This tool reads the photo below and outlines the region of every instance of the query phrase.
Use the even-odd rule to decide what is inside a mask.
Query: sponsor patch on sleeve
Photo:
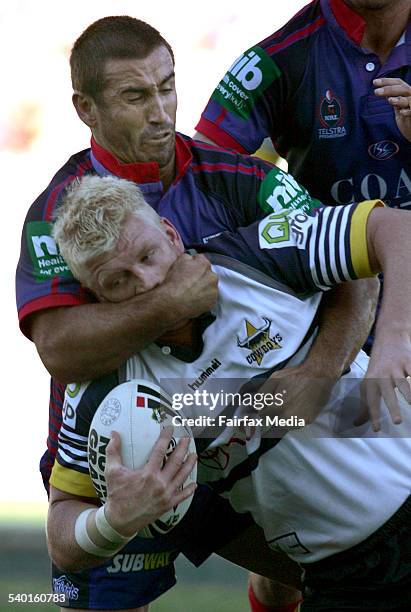
[[[62,278],[72,278],[72,274],[69,268],[60,253],[58,247],[51,234],[52,224],[48,222],[36,221],[27,224],[26,233],[28,248],[33,265],[34,276],[37,282],[41,282],[47,280],[57,277]]]
[[[311,197],[306,188],[299,184],[291,175],[275,166],[267,175],[263,181],[259,190],[258,199],[261,208],[268,213],[271,212],[280,212],[284,210],[300,209],[306,213],[322,205],[319,201]]]
[[[308,214],[302,210],[284,210],[278,213],[274,213],[264,218],[259,224],[259,245],[261,249],[269,249],[289,247],[296,247],[299,249],[305,249],[309,235],[309,231],[315,220],[315,217]]]
[[[222,105],[227,110],[236,114],[243,119],[248,119],[256,101],[265,90],[281,73],[280,69],[274,61],[262,48],[255,46],[250,49],[236,59],[216,88],[212,96],[212,98]]]

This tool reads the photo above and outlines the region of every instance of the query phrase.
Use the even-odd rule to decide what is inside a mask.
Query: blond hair
[[[129,181],[112,176],[102,177],[95,175],[87,175],[72,182],[63,197],[61,204],[57,210],[53,231],[53,236],[59,247],[62,255],[75,277],[79,279],[83,284],[87,284],[88,274],[88,266],[101,255],[108,254],[114,251],[126,221],[131,216],[150,222],[162,228],[161,220],[158,214],[145,201],[142,193],[137,185]]]

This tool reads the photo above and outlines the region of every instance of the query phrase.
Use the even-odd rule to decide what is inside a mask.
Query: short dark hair
[[[73,89],[92,96],[96,101],[100,99],[105,86],[104,73],[106,61],[113,59],[127,59],[134,58],[139,59],[147,57],[153,50],[161,46],[167,47],[174,64],[174,55],[170,45],[155,28],[140,20],[127,16],[111,16],[97,20],[86,29],[75,42],[72,49],[70,59],[72,85]]]

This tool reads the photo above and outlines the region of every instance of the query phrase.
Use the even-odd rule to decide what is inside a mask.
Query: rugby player
[[[411,208],[410,144],[411,140],[411,0],[315,0],[302,9],[281,29],[250,48],[230,67],[212,95],[197,126],[197,137],[243,153],[256,151],[266,137],[271,138],[278,153],[287,159],[291,174],[309,189],[311,194],[327,204],[347,204],[369,198],[383,198],[387,206]]]
[[[292,193],[291,206],[304,206],[303,190],[290,186],[287,176],[263,162],[199,143],[175,132],[176,98],[173,55],[170,46],[154,28],[131,17],[108,17],[91,24],[75,42],[71,55],[73,102],[80,119],[91,129],[91,147],[74,155],[58,172],[30,209],[25,222],[17,278],[17,298],[21,330],[34,341],[45,366],[53,376],[50,403],[48,448],[40,465],[46,487],[56,451],[65,383],[74,380],[85,380],[102,375],[116,368],[128,357],[186,317],[194,317],[213,306],[217,296],[215,280],[207,261],[200,257],[177,260],[168,281],[142,298],[138,296],[122,304],[99,303],[73,279],[59,255],[50,233],[53,216],[65,187],[78,177],[85,175],[114,175],[130,179],[140,186],[152,207],[174,223],[186,244],[205,241],[212,235],[252,222],[280,203]],[[373,310],[373,300],[359,283],[341,289],[329,302],[323,313],[322,330],[305,363],[294,371],[295,387],[310,375],[339,376],[366,337]],[[87,574],[83,579],[90,597],[87,606],[92,606],[98,587]],[[60,572],[55,578],[62,589]]]
[[[249,47],[228,70],[213,93],[198,123],[196,138],[241,152],[253,152],[267,139],[271,140],[277,152],[287,159],[290,172],[309,189],[311,194],[328,204],[346,204],[366,198],[382,197],[388,206],[411,209],[411,51],[411,0],[316,0],[300,10],[288,23],[262,41]],[[256,577],[252,583],[259,600],[272,608],[276,591]],[[252,600],[252,610],[264,612],[265,608]],[[368,353],[371,348],[373,337],[372,332],[365,345]],[[250,600],[255,598],[250,588]]]
[[[186,379],[193,379],[217,357],[220,364],[216,378],[247,379],[277,370],[291,361],[299,363],[315,333],[315,316],[324,291],[336,284],[384,270],[387,287],[370,364],[364,354],[358,356],[317,420],[303,429],[289,432],[281,439],[263,439],[257,435],[249,441],[237,440],[221,449],[226,459],[218,472],[207,464],[207,450],[199,453],[199,479],[210,483],[219,494],[224,494],[238,512],[250,511],[264,530],[266,540],[303,565],[306,590],[302,610],[404,610],[411,604],[409,548],[411,421],[408,406],[403,413],[404,429],[397,429],[401,416],[394,389],[397,385],[410,397],[406,376],[411,372],[410,312],[411,271],[407,265],[411,224],[409,213],[382,208],[379,200],[356,205],[274,213],[249,227],[211,239],[205,247],[219,280],[219,303],[205,319],[186,322],[179,330],[183,338],[163,337],[126,362],[126,379],[162,380],[166,392],[184,391]],[[85,286],[102,300],[121,301],[147,292],[164,282],[175,260],[185,256],[183,242],[172,224],[149,209],[134,185],[112,178],[86,177],[70,191],[56,221],[55,236],[66,261]],[[51,554],[61,567],[73,568],[101,563],[101,557],[113,556],[113,541],[104,538],[96,521],[95,505],[83,501],[96,495],[87,467],[87,434],[93,413],[110,388],[119,383],[119,372],[93,383],[84,383],[76,395],[75,412],[62,428],[58,458],[53,469],[48,530]],[[160,508],[151,502],[152,492],[141,472],[124,469],[119,459],[119,438],[114,434],[108,454],[107,475],[109,498],[101,513],[119,550],[137,531],[179,500],[163,485]],[[384,434],[363,425],[356,438],[351,425],[338,429],[335,422],[342,414],[345,399],[359,403],[359,393],[351,378],[362,378],[368,365],[367,378],[383,380],[381,384],[387,402]],[[257,330],[260,321],[269,322],[275,346],[259,361],[246,358],[255,350],[238,339],[247,329],[247,322]],[[175,488],[182,483],[193,463],[193,458],[178,472],[184,446],[167,474]],[[153,488],[168,476],[159,468],[158,452],[167,448],[168,439],[163,435],[155,449]],[[79,517],[89,509],[87,524]],[[388,226],[394,240],[385,240]]]

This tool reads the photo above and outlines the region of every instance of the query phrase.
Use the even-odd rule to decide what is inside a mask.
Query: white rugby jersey
[[[274,214],[233,236],[222,235],[207,245],[214,270],[219,278],[219,299],[212,316],[201,320],[197,341],[191,351],[162,343],[154,343],[127,361],[121,376],[117,373],[96,381],[68,389],[67,404],[59,441],[59,450],[51,479],[52,486],[77,495],[95,496],[87,465],[87,434],[94,412],[108,392],[121,381],[135,378],[157,382],[169,395],[221,390],[235,392],[248,380],[302,360],[315,332],[315,317],[321,297],[320,289],[369,273],[365,235],[366,219],[374,204],[365,204],[324,209],[315,216],[300,211]],[[261,429],[248,443],[239,429],[227,444],[203,449],[200,445],[198,479],[210,483],[221,494],[228,498],[237,512],[251,511],[256,521],[263,527],[268,543],[298,561],[311,562],[348,548],[370,535],[393,514],[411,492],[411,439],[404,436],[405,427],[385,425],[384,434],[373,434],[367,425],[357,430],[343,424],[346,406],[358,392],[354,380],[364,376],[366,357],[361,355],[349,374],[337,385],[326,408],[312,425],[286,434],[281,440],[261,437]],[[224,407],[219,404],[212,410],[203,404],[194,408],[194,414],[217,417]]]

